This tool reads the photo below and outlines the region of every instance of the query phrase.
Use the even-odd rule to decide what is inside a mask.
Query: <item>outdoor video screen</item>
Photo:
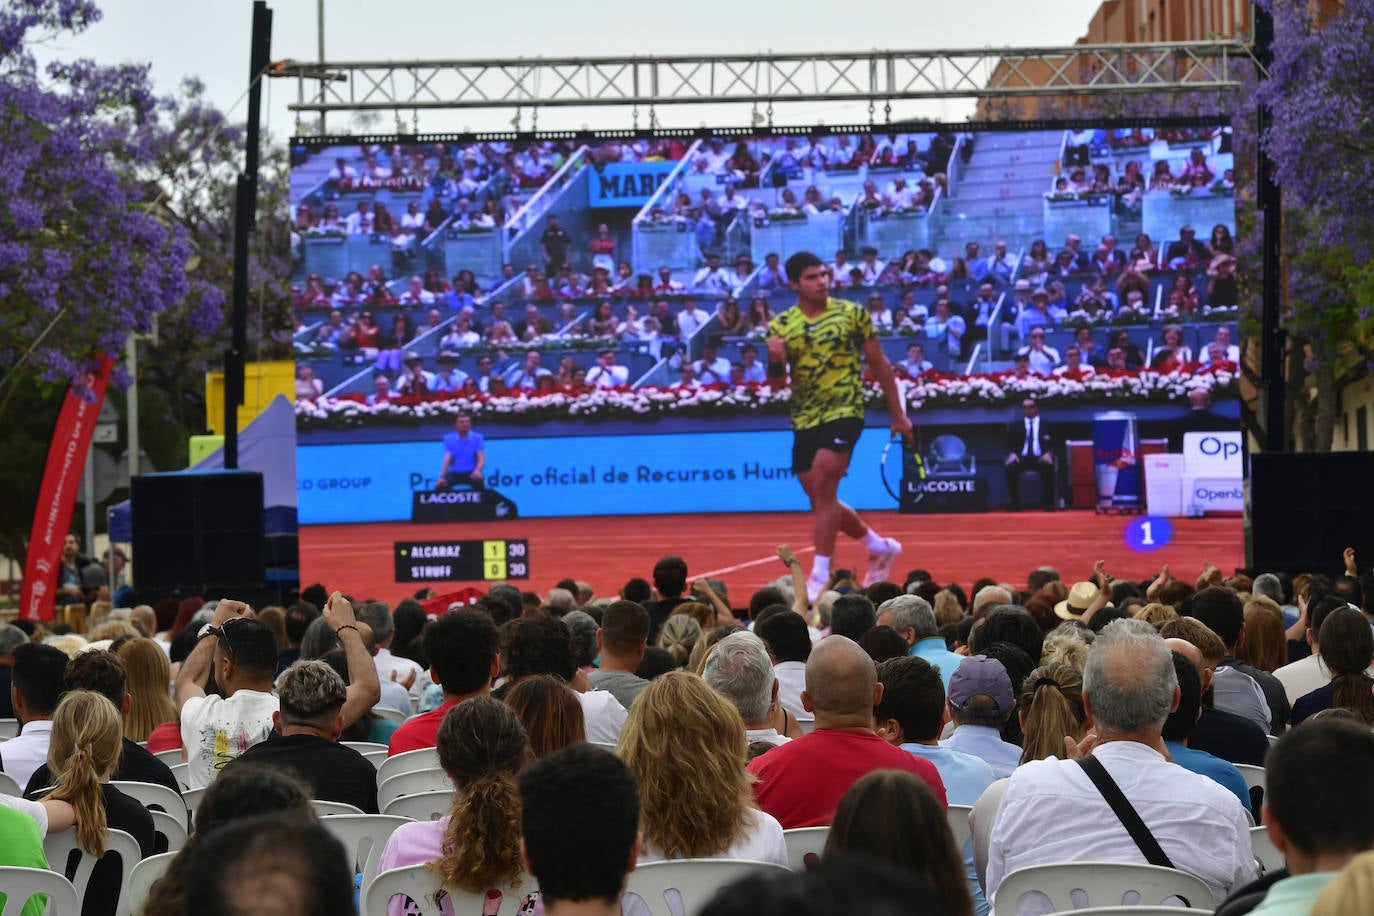
[[[806,499],[790,470],[789,388],[766,377],[768,322],[796,303],[783,267],[789,255],[809,249],[827,264],[836,297],[862,305],[895,372],[915,430],[915,445],[885,482],[879,470],[888,421],[879,387],[869,376],[869,417],[839,495],[856,509],[948,513],[999,511],[1014,506],[1191,517],[1242,511],[1236,227],[1230,128],[1196,121],[1167,126],[1070,124],[1060,129],[869,128],[756,135],[705,131],[630,138],[535,139],[429,138],[295,141],[291,184],[299,515],[306,554],[313,526],[358,526],[359,540],[403,541],[409,526],[549,517],[806,510]],[[483,579],[472,550],[435,546],[432,529],[417,527],[416,551],[397,554],[397,581]],[[522,572],[518,526],[507,529],[513,544],[483,547],[511,578]],[[1008,469],[1027,456],[1050,467],[1014,476]]]

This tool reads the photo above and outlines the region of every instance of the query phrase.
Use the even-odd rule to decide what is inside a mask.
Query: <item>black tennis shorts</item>
[[[792,472],[798,474],[810,470],[817,452],[823,450],[846,454],[852,451],[863,429],[863,418],[853,417],[831,421],[812,428],[794,431],[794,440],[792,458]]]

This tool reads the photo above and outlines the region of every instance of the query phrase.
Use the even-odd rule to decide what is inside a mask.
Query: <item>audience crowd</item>
[[[1003,890],[1007,876],[1034,865],[1113,862],[1161,864],[1201,878],[1212,898],[1188,902],[1226,914],[1359,913],[1374,851],[1374,795],[1359,776],[1374,766],[1374,578],[1346,551],[1343,576],[1233,575],[1206,564],[1194,579],[1115,580],[1099,566],[1071,587],[1051,568],[1033,570],[1023,586],[988,579],[944,586],[926,569],[860,590],[849,570],[837,570],[813,606],[787,575],[738,602],[671,556],[602,599],[584,582],[566,579],[544,595],[499,584],[473,603],[426,615],[427,591],[392,605],[309,588],[290,607],[253,610],[239,601],[190,599],[106,615],[83,636],[21,622],[0,627],[19,734],[0,743],[0,769],[23,793],[0,797],[1,864],[75,871],[44,856],[44,836],[70,831],[76,853],[99,859],[84,886],[82,914],[114,913],[122,878],[108,830],[129,833],[144,858],[169,845],[137,785],[148,782],[197,801],[193,828],[151,891],[142,913],[351,913],[363,857],[346,852],[311,799],[368,813],[408,811],[379,837],[378,871],[417,866],[457,892],[522,895],[526,910],[648,914],[657,906],[632,894],[636,862],[731,858],[779,868],[720,889],[705,913],[771,912],[778,900],[814,896],[787,912],[823,912],[837,881],[867,881],[855,897],[964,916],[1004,907],[1026,915],[1051,911],[1039,894]],[[828,827],[805,874],[789,876],[789,829]],[[1287,866],[1260,868],[1256,829]],[[407,912],[398,894],[388,912]]]

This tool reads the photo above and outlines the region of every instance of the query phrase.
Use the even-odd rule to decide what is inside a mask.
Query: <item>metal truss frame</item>
[[[313,63],[286,61],[273,66],[272,75],[297,79],[297,98],[288,108],[297,113],[466,109],[689,105],[694,104],[865,101],[1213,91],[1235,90],[1255,60],[1251,46],[1239,41],[1195,41],[1191,42],[1092,45],[1015,49],[888,51],[645,57],[641,56]]]

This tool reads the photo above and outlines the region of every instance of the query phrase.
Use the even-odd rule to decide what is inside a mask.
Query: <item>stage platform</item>
[[[301,585],[319,582],[355,597],[395,602],[423,587],[413,583],[396,583],[393,544],[398,541],[489,539],[526,539],[529,543],[530,579],[511,584],[544,593],[563,577],[589,580],[598,596],[611,595],[630,577],[650,578],[654,562],[666,553],[683,556],[692,577],[709,576],[726,582],[733,606],[744,606],[753,590],[786,573],[773,551],[778,544],[789,543],[810,569],[811,519],[805,512],[533,519],[460,524],[377,523],[304,526],[300,532]],[[1152,575],[1166,562],[1177,579],[1193,580],[1205,559],[1229,574],[1244,564],[1241,518],[1173,519],[1173,542],[1148,554],[1129,550],[1122,534],[1131,517],[1078,511],[998,513],[972,515],[901,515],[895,512],[864,512],[863,517],[883,535],[895,537],[906,545],[891,574],[899,582],[911,568],[926,568],[941,585],[956,582],[966,589],[982,575],[1024,586],[1028,573],[1042,565],[1054,566],[1068,583],[1089,577],[1096,559],[1104,559],[1110,575],[1135,579]],[[835,564],[862,575],[865,553],[857,543],[842,537]],[[441,591],[481,582],[430,583]]]

